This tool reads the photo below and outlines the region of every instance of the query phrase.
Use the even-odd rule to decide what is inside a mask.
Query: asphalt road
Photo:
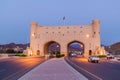
[[[43,58],[38,57],[36,58],[13,58],[1,59],[0,62],[0,80],[16,80],[30,70],[34,68],[34,67],[38,65],[44,61],[46,60]]]
[[[100,62],[98,63],[91,63],[86,60],[88,59],[80,58],[69,58],[70,65],[72,62],[72,66],[80,72],[87,77],[88,77],[89,80],[120,80],[120,62],[110,61],[104,60],[100,60]]]

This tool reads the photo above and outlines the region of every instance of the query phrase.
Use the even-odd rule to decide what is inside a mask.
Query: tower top
[[[36,22],[31,22],[30,25],[38,25],[38,23]]]
[[[98,19],[94,19],[96,20],[92,20],[92,24],[100,24],[100,20]]]

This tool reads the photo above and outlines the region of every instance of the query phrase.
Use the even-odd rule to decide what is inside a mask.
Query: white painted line
[[[71,63],[80,69],[93,76],[99,80],[103,80],[103,79],[93,74],[86,70],[75,64],[71,62]]]

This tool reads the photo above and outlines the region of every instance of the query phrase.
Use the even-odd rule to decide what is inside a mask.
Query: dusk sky
[[[120,0],[0,0],[0,44],[5,44],[13,42],[16,43],[28,43],[29,41],[30,25],[29,27],[31,21],[38,22],[40,26],[41,25],[45,26],[48,25],[54,25],[52,26],[59,25],[63,25],[63,18],[65,15],[66,19],[66,25],[75,25],[90,24],[93,19],[99,19],[101,22],[101,43],[105,45],[110,45],[117,42],[120,42]]]

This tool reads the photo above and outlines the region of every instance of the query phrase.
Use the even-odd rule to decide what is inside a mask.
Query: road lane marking
[[[91,75],[99,80],[103,80],[103,79],[99,77],[88,71],[77,65],[76,64],[69,61],[71,63],[77,67],[78,68],[82,70]]]

